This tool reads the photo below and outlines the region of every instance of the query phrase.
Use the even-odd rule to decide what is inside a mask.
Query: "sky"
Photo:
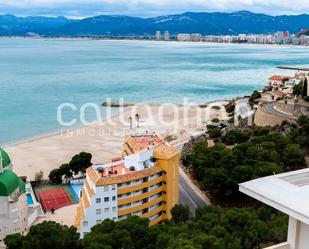
[[[145,17],[182,13],[188,11],[200,11],[212,12],[216,11],[229,12],[243,10],[273,15],[290,14],[296,14],[309,13],[309,0],[0,0],[0,14],[12,14],[20,16],[38,15],[53,16],[65,16],[75,18],[81,18],[85,17],[105,14],[110,15],[127,15]]]

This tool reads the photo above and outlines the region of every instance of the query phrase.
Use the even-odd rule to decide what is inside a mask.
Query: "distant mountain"
[[[65,36],[118,35],[126,36],[131,35],[154,35],[156,30],[164,31],[169,30],[170,34],[185,33],[189,33],[214,34],[218,35],[247,33],[264,34],[273,33],[279,30],[287,31],[294,33],[305,28],[309,27],[309,15],[304,14],[292,16],[285,15],[279,16],[271,16],[263,14],[257,14],[246,11],[237,11],[239,12],[228,13],[212,12],[214,13],[200,12],[187,12],[182,14],[174,15],[161,16],[153,18],[145,18],[125,16],[98,16],[87,18],[80,20],[72,20],[61,17],[56,18],[36,17],[20,18],[8,15],[0,16],[0,35],[6,32],[12,34],[24,34],[28,32],[35,32],[42,35]]]
[[[64,17],[45,17],[41,16],[29,17],[17,17],[13,15],[0,15],[0,35],[4,36],[9,35],[24,35],[30,32],[35,32],[39,30],[43,30],[48,29],[55,28],[69,24],[75,22],[74,20],[71,20]]]

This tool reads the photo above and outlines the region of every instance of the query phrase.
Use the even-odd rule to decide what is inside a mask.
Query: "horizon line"
[[[0,13],[0,16],[13,16],[19,18],[37,17],[56,18],[63,18],[77,20],[81,20],[89,18],[101,16],[128,17],[147,19],[155,18],[169,16],[182,15],[188,13],[206,13],[210,14],[217,13],[225,14],[242,13],[240,12],[245,13],[245,12],[258,15],[263,15],[275,17],[284,16],[294,16],[309,15],[309,13],[287,14],[278,14],[274,15],[260,12],[256,12],[245,10],[240,10],[236,11],[183,11],[178,13],[174,13],[163,15],[145,16],[132,15],[124,14],[97,14],[86,16],[76,16],[54,15],[23,15],[7,13]]]

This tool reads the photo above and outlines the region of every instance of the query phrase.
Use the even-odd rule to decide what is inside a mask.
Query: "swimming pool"
[[[78,199],[79,200],[80,195],[80,191],[83,187],[83,184],[71,184],[70,186],[74,193]]]
[[[33,205],[34,203],[32,196],[30,193],[28,193],[26,194],[27,200],[27,205]]]

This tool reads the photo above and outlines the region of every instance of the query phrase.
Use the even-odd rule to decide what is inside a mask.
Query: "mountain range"
[[[231,13],[211,12],[188,12],[181,14],[163,16],[148,18],[114,15],[104,15],[75,20],[64,17],[45,17],[41,16],[31,17],[17,17],[13,15],[0,15],[0,36],[26,35],[30,33],[34,33],[47,36],[120,36],[143,35],[147,36],[152,35],[158,30],[163,31],[169,31],[172,36],[178,33],[200,33],[205,35],[209,34],[218,35],[247,33],[256,34],[268,34],[273,33],[279,30],[288,31],[291,33],[296,33],[301,30],[309,27],[309,15],[305,14],[299,15],[290,15],[272,16],[264,14],[258,14],[246,11],[240,11]]]

